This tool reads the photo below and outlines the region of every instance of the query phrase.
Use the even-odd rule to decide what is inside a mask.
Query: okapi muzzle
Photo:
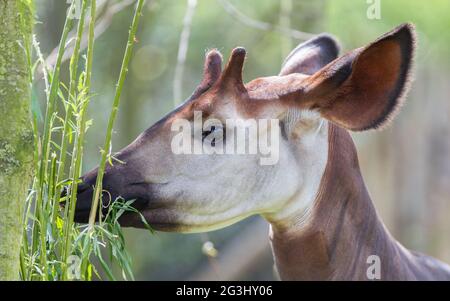
[[[134,200],[133,207],[139,210],[144,209],[151,198],[152,192],[152,184],[143,182],[137,166],[134,166],[133,161],[128,158],[129,152],[125,151],[118,154],[114,157],[121,161],[111,165],[107,164],[103,180],[103,190],[101,200],[101,209],[104,216],[113,202],[120,198],[124,200]],[[82,177],[82,183],[78,185],[77,201],[75,215],[75,222],[86,223],[88,222],[91,207],[92,199],[97,177],[97,167]],[[126,212],[124,217],[128,216]]]

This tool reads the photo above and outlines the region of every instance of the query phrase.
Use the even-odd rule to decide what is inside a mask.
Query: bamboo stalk
[[[78,24],[77,33],[73,53],[71,57],[69,69],[70,76],[70,80],[68,96],[68,102],[76,102],[76,92],[75,94],[77,76],[79,55],[81,42],[84,28],[84,24],[85,16],[87,8],[87,0],[83,0],[81,9],[81,13],[80,18]],[[68,134],[70,127],[69,121],[71,118],[73,109],[71,105],[66,105],[66,115],[64,121],[64,129],[63,127],[61,142],[60,163],[58,168],[57,181],[61,179],[64,172],[65,164],[68,142]]]
[[[135,41],[135,37],[144,2],[144,0],[139,0],[137,5],[135,11],[131,27],[129,33],[127,44],[121,68],[115,94],[112,108],[109,119],[104,146],[101,152],[101,159],[98,171],[89,219],[89,227],[92,231],[99,204],[99,199],[102,192],[102,183],[108,155],[111,148],[111,141],[113,128],[120,102],[121,94],[128,70],[128,65],[131,58],[132,51]],[[101,209],[98,213],[101,214]]]
[[[39,230],[34,222],[32,248],[31,253],[33,254],[37,248],[37,245],[40,244],[40,256],[41,262],[44,272],[44,279],[46,279],[46,269],[47,265],[46,261],[46,248],[45,233],[46,229],[42,227],[47,224],[46,222],[43,210],[43,205],[44,189],[50,149],[51,135],[53,124],[53,119],[55,112],[55,104],[60,82],[59,81],[59,76],[62,59],[68,34],[72,26],[72,21],[70,18],[66,18],[62,35],[60,41],[56,65],[55,65],[51,82],[49,95],[47,101],[42,143],[42,147],[39,170],[38,181],[38,191],[37,200],[35,206],[35,210],[40,227]],[[69,10],[74,10],[74,2],[72,2]],[[39,235],[39,242],[37,239]],[[38,235],[38,231],[41,233]]]
[[[68,229],[72,228],[77,197],[77,190],[78,184],[77,180],[80,176],[81,172],[82,157],[83,151],[84,140],[86,128],[87,108],[89,103],[92,67],[93,58],[94,36],[95,19],[96,9],[96,1],[92,0],[91,3],[89,32],[88,43],[87,59],[85,71],[84,91],[82,93],[86,95],[85,101],[81,104],[80,115],[78,118],[77,127],[78,131],[74,145],[74,150],[71,167],[73,165],[72,177],[73,181],[71,187],[69,216],[68,217]],[[69,239],[66,242],[66,251],[70,248]],[[64,277],[67,277],[66,273],[63,273]],[[65,259],[67,260],[68,251]]]
[[[60,163],[58,173],[58,179],[61,177],[64,170],[66,156],[67,142],[67,136],[69,129],[69,121],[72,116],[72,110],[71,102],[73,102],[76,107],[77,104],[77,96],[75,91],[78,67],[78,60],[80,53],[80,45],[84,27],[84,23],[87,7],[87,0],[83,0],[81,10],[80,19],[78,24],[77,35],[73,54],[70,63],[70,82],[69,87],[68,102],[64,124],[60,157]],[[76,205],[76,197],[73,192],[77,187],[77,181],[79,173],[80,165],[75,166],[71,163],[71,167],[74,167],[72,179],[72,184],[70,188],[71,196],[68,200],[68,205],[69,207],[67,219],[65,224],[64,239],[64,248],[62,260],[63,264],[63,277],[66,277],[67,265],[67,261],[68,257],[71,252],[71,238],[75,207]],[[77,141],[81,132],[75,138]],[[75,144],[80,144],[76,142]]]

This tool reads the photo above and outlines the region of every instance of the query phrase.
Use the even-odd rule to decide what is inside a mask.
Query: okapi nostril
[[[62,189],[60,196],[61,201],[60,202],[60,206],[63,207],[65,206],[67,199],[69,196],[71,192],[70,191],[70,186],[64,186]],[[77,194],[79,195],[84,192],[87,191],[88,191],[91,186],[89,184],[82,182],[77,186]]]

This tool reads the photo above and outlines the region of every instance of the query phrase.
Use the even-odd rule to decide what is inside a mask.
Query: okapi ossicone
[[[376,213],[360,171],[356,150],[349,131],[360,131],[383,128],[394,118],[402,104],[408,89],[415,45],[415,34],[413,24],[403,24],[369,44],[338,57],[339,47],[336,41],[328,35],[321,35],[299,45],[286,59],[278,76],[258,78],[244,85],[242,75],[246,51],[242,48],[235,48],[223,72],[221,54],[216,50],[208,51],[205,62],[203,80],[189,99],[158,122],[146,130],[133,142],[114,156],[122,162],[107,167],[102,186],[113,198],[135,199],[134,205],[155,230],[185,232],[203,232],[225,227],[251,215],[260,214],[271,224],[270,239],[278,272],[282,280],[367,280],[367,260],[372,254],[379,257],[381,280],[450,280],[450,267],[435,259],[406,249],[391,236]],[[271,166],[258,164],[259,154],[240,155],[200,154],[174,154],[171,149],[171,141],[175,134],[170,128],[174,121],[182,119],[192,122],[196,111],[201,112],[205,119],[279,119],[280,126],[279,161]],[[97,172],[95,168],[82,177],[83,182],[79,187],[75,221],[87,222]],[[127,213],[119,220],[123,226],[142,227],[141,218],[137,214]],[[216,126],[202,133],[202,137],[216,131],[226,133],[227,129]],[[226,145],[228,137],[225,133],[223,140]],[[107,206],[106,196],[102,201]],[[266,131],[275,130],[267,126]]]

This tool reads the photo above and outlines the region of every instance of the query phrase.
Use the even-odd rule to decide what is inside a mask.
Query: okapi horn
[[[242,75],[245,58],[246,54],[246,50],[242,47],[238,47],[232,50],[231,56],[224,71],[220,80],[220,83],[225,86],[231,85],[242,91],[245,90]]]
[[[212,48],[206,55],[203,72],[203,78],[201,82],[189,99],[194,99],[198,97],[206,91],[218,80],[221,75],[222,67],[222,56],[218,50]]]

